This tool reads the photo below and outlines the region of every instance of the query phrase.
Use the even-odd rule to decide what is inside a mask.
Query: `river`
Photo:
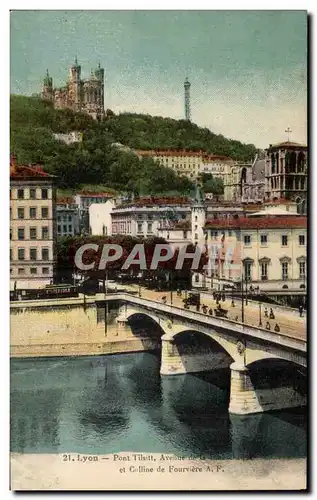
[[[169,453],[218,459],[245,458],[297,458],[306,456],[306,408],[246,416],[228,416],[229,384],[229,369],[213,373],[180,375],[162,378],[159,373],[160,363],[159,354],[144,352],[119,355],[55,358],[11,359],[11,451],[23,453],[62,453],[107,454],[121,451]]]

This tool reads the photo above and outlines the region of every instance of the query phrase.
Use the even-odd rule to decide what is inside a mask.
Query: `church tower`
[[[79,65],[76,56],[75,62],[70,69],[69,88],[69,93],[70,93],[69,97],[75,111],[80,111],[81,107],[81,66]]]
[[[200,188],[196,183],[195,194],[195,198],[192,204],[191,209],[191,226],[192,244],[201,246],[202,251],[205,244],[205,239],[204,228],[206,220],[206,208],[203,196]]]
[[[307,205],[307,146],[289,141],[272,145],[266,150],[265,187],[265,196],[268,201],[276,201],[282,198],[288,200],[296,202],[297,204],[298,213],[306,215]]]
[[[42,99],[49,100],[53,100],[53,81],[52,77],[50,77],[48,69],[46,71],[46,75],[43,81],[43,86],[41,95]]]

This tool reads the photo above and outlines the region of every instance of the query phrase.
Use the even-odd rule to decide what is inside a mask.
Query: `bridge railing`
[[[223,318],[217,318],[213,316],[208,316],[199,312],[189,311],[177,306],[173,305],[164,304],[151,299],[147,299],[127,294],[116,294],[112,296],[108,295],[108,300],[122,300],[132,304],[137,305],[157,311],[166,313],[172,316],[176,316],[194,323],[199,323],[208,327],[213,326],[220,330],[229,330],[255,338],[261,339],[276,344],[306,352],[306,340],[295,338],[286,333],[278,333],[269,331],[265,329],[241,323],[236,322],[232,320]]]

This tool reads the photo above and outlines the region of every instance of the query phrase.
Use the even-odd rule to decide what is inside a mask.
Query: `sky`
[[[100,63],[105,69],[105,109],[110,108],[116,113],[127,111],[168,117],[179,119],[184,118],[184,80],[187,76],[191,83],[191,107],[192,121],[200,126],[209,128],[213,132],[246,143],[252,143],[261,148],[287,139],[286,128],[292,129],[291,140],[302,143],[307,143],[307,19],[305,11],[87,11],[12,11],[11,16],[10,59],[11,93],[29,95],[40,91],[47,67],[53,79],[54,86],[63,86],[76,56],[82,68],[82,77],[88,77],[91,70]]]

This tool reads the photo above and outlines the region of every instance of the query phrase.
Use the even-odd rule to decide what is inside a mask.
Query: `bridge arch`
[[[231,358],[231,362],[235,361],[237,357],[237,350],[236,346],[230,340],[225,338],[225,336],[217,334],[217,333],[212,331],[208,332],[204,332],[199,329],[192,329],[184,328],[179,331],[175,333],[172,333],[165,337],[166,339],[168,338],[173,341],[174,345],[181,345],[183,339],[189,340],[189,333],[191,333],[192,339],[193,341],[196,334],[198,342],[202,340],[204,344],[204,338],[212,342],[215,347],[218,346]]]
[[[165,334],[164,325],[162,325],[159,319],[153,314],[149,314],[135,310],[128,310],[126,316],[126,320],[130,327],[133,334],[137,336],[149,336],[157,338],[161,338]]]
[[[295,362],[276,357],[274,358],[267,359],[262,359],[255,361],[248,365],[248,372],[255,391],[262,389],[281,387],[293,386],[293,388],[302,394],[307,394],[307,369]]]
[[[275,361],[277,363],[283,362],[284,363],[290,363],[297,366],[297,368],[306,368],[306,364],[303,358],[291,353],[289,357],[280,352],[274,353],[274,351],[271,352],[254,349],[253,350],[252,346],[247,347],[246,358],[246,362],[245,364],[248,369],[253,369],[260,365],[261,362],[267,363],[271,363]]]

